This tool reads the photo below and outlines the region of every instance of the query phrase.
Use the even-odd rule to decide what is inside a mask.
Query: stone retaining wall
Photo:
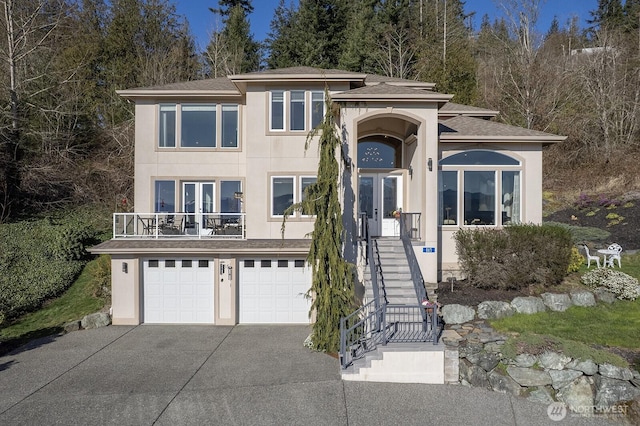
[[[591,360],[573,359],[561,353],[546,351],[541,354],[520,354],[514,360],[503,357],[502,348],[508,337],[494,331],[485,320],[502,318],[518,313],[534,313],[547,310],[562,311],[573,305],[584,306],[594,306],[596,302],[613,303],[616,296],[605,290],[588,291],[580,290],[565,294],[544,293],[539,297],[517,297],[512,302],[488,301],[480,303],[477,308],[459,305],[446,305],[441,308],[445,326],[442,339],[454,359],[457,351],[459,384],[482,387],[527,398],[537,402],[549,404],[556,401],[566,404],[572,411],[584,414],[591,414],[619,408],[622,401],[640,400],[640,375],[638,371],[609,364],[597,364]]]

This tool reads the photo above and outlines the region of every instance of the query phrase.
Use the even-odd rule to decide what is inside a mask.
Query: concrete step
[[[435,346],[430,342],[423,343],[397,344],[390,344],[386,346],[379,346],[376,350],[369,353],[362,359],[355,360],[351,366],[341,371],[342,379],[352,381],[370,381],[400,383],[418,383],[445,384],[445,346],[441,343]]]

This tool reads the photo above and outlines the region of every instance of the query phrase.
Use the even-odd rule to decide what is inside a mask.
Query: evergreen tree
[[[214,8],[210,8],[208,9],[214,13],[219,13],[226,19],[231,15],[232,11],[236,6],[240,6],[245,14],[247,16],[253,12],[254,8],[253,8],[251,0],[219,0],[218,3],[220,7],[216,9]]]
[[[344,234],[339,184],[340,168],[336,158],[341,142],[335,120],[336,109],[332,105],[328,91],[325,91],[326,114],[321,124],[308,135],[305,148],[308,149],[312,141],[317,139],[320,156],[316,182],[305,189],[305,200],[290,207],[286,212],[282,227],[284,235],[287,215],[297,211],[316,216],[310,249],[307,259],[313,270],[312,286],[306,295],[313,299],[310,315],[314,311],[316,316],[311,338],[313,346],[316,350],[332,353],[338,353],[340,342],[340,319],[352,313],[355,308],[355,294],[353,278],[353,266],[343,258]]]
[[[267,47],[270,51],[267,62],[271,68],[275,64],[279,66],[310,66],[324,68],[337,68],[344,43],[344,33],[349,21],[348,10],[348,0],[300,0],[297,11],[292,5],[288,8],[283,5],[285,1],[281,0],[271,23],[271,31],[269,35]]]
[[[345,29],[345,40],[339,60],[338,67],[349,71],[358,72],[377,72],[374,55],[378,47],[376,34],[372,29],[374,23],[376,18],[375,11],[375,6],[379,0],[354,0],[351,4],[351,8],[349,12],[349,23]]]
[[[621,0],[598,0],[598,8],[594,11],[590,12],[592,19],[587,22],[592,25],[591,30],[594,31],[597,29],[607,29],[611,30],[622,27],[625,19]]]
[[[265,41],[269,53],[266,62],[268,68],[272,69],[289,67],[297,65],[295,57],[296,55],[296,45],[293,36],[293,22],[296,12],[292,3],[289,7],[285,6],[285,0],[279,0],[279,3],[274,12],[274,16],[270,23],[270,30]]]
[[[210,76],[217,77],[233,74],[258,71],[260,62],[260,45],[254,41],[252,34],[250,34],[250,27],[245,11],[239,3],[232,9],[223,29],[212,34],[205,56],[206,61],[210,67]]]

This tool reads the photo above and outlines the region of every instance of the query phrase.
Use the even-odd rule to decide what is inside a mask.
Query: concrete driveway
[[[134,327],[114,326],[40,339],[0,359],[0,425],[97,424],[142,425],[222,424],[227,425],[420,425],[438,423],[449,425],[605,425],[604,418],[587,419],[568,416],[560,422],[551,421],[547,414],[547,406],[527,402],[523,399],[479,389],[470,389],[461,386],[343,382],[340,378],[338,361],[327,355],[311,352],[301,345],[311,329],[307,326],[159,326],[144,325]]]

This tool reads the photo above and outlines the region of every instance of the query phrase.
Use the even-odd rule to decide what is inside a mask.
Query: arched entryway
[[[403,203],[403,173],[402,169],[403,147],[403,142],[395,137],[383,135],[376,135],[363,138],[358,142],[357,154],[359,174],[359,211],[368,215],[370,231],[373,236],[393,236],[399,233],[399,223],[396,218],[396,213],[402,209]]]

